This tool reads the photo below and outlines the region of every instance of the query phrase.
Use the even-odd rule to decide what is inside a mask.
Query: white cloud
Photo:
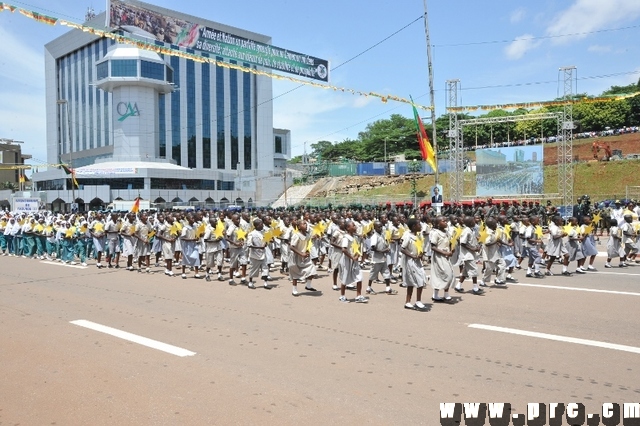
[[[588,51],[590,52],[601,53],[608,53],[612,51],[612,47],[607,45],[607,46],[598,45],[596,44],[597,45],[592,45],[588,47]]]
[[[636,0],[575,0],[575,2],[567,9],[556,16],[547,29],[547,34],[553,36],[565,34],[585,33],[613,27],[624,22],[628,22],[640,17],[640,1]],[[587,34],[581,34],[573,37],[559,37],[554,39],[554,43],[566,43],[574,39],[586,38]]]
[[[534,36],[530,34],[525,34],[518,37],[510,44],[505,48],[505,53],[508,59],[515,60],[522,58],[527,52],[538,47],[540,45],[540,41],[537,41],[533,39]]]
[[[526,12],[524,8],[518,8],[511,13],[510,18],[510,23],[515,24],[521,21],[525,18],[526,14]]]

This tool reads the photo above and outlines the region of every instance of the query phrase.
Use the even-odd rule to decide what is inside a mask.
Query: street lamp
[[[72,158],[73,150],[73,144],[71,138],[71,120],[69,112],[69,103],[67,99],[58,99],[57,102],[58,105],[64,105],[66,110],[67,120],[67,132],[69,144],[69,158],[70,168],[72,171],[72,205],[74,204],[76,199],[75,196],[75,185],[73,179],[74,175],[73,168],[73,156]],[[62,162],[61,156],[62,154],[62,149],[60,149],[59,158],[60,162]]]
[[[242,199],[241,198],[242,184],[242,179],[241,162],[238,161],[237,165],[237,169],[239,181],[238,198]],[[235,203],[234,201],[234,204],[237,204],[237,199]]]

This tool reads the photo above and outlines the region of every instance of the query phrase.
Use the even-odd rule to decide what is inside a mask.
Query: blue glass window
[[[108,77],[108,61],[103,62],[97,65],[97,79],[100,80],[104,79]]]
[[[137,64],[137,60],[129,60],[131,59],[123,60],[111,60],[111,77],[138,77]]]
[[[238,109],[238,105],[239,101],[238,96],[238,71],[234,69],[230,69],[229,73],[230,75],[230,122],[231,126],[230,130],[231,136],[231,169],[235,170],[238,168],[239,158],[239,144],[238,137],[239,139],[238,131],[239,133],[238,118],[239,114]],[[237,61],[229,61],[233,64],[237,64]]]
[[[186,77],[187,93],[187,150],[188,154],[187,159],[187,164],[189,168],[196,168],[197,155],[196,154],[196,110],[195,103],[196,99],[195,80],[195,62],[187,59],[186,64],[187,79]]]
[[[224,96],[224,68],[219,66],[216,69],[216,111],[217,133],[217,169],[225,169],[226,160],[225,133],[225,119]],[[222,57],[216,57],[216,61],[223,61]]]
[[[162,63],[158,63],[141,60],[141,77],[159,80],[164,81],[164,66]]]
[[[252,96],[251,85],[251,74],[248,72],[243,72],[243,103],[244,125],[244,170],[251,170],[252,166],[252,115],[251,100]],[[246,68],[250,68],[251,64],[245,63],[242,65]]]
[[[210,65],[207,63],[202,63],[202,82],[201,86],[202,94],[202,146],[203,168],[207,169],[211,169],[211,122],[210,99]]]
[[[180,92],[175,92],[171,94],[171,110],[170,114],[171,118],[172,148],[171,157],[178,165],[182,165],[181,148],[181,124],[180,120],[181,116],[180,112],[181,108],[180,96]],[[180,82],[180,58],[173,56],[170,58],[171,65],[174,70],[176,80]]]

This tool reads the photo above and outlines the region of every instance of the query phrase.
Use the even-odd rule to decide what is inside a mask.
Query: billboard
[[[476,169],[477,175],[476,196],[496,196],[509,195],[542,194],[544,190],[543,181],[543,145],[522,146],[476,150]]]
[[[110,0],[108,7],[107,20],[107,27],[115,28],[133,26],[141,29],[153,35],[157,40],[170,44],[221,57],[227,60],[233,60],[326,82],[329,82],[329,62],[325,60],[262,43],[201,25],[189,22],[117,0]]]

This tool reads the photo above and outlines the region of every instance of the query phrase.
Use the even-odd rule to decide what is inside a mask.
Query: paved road
[[[527,402],[582,402],[589,412],[598,413],[603,402],[637,402],[640,398],[640,351],[638,303],[640,299],[640,267],[604,269],[601,257],[595,263],[601,271],[583,276],[525,279],[523,271],[516,274],[522,285],[488,289],[486,296],[462,295],[454,305],[434,305],[425,313],[403,310],[404,296],[375,295],[367,305],[339,303],[327,276],[313,284],[325,293],[291,297],[289,282],[278,279],[279,287],[270,291],[201,280],[164,277],[161,268],[154,268],[151,274],[64,266],[29,259],[1,257],[0,269],[0,424],[42,425],[159,424],[337,424],[439,424],[439,402],[511,402],[514,412],[525,413]],[[70,323],[81,319],[193,351],[196,355],[181,357]],[[502,332],[485,325],[623,345],[618,349]]]

